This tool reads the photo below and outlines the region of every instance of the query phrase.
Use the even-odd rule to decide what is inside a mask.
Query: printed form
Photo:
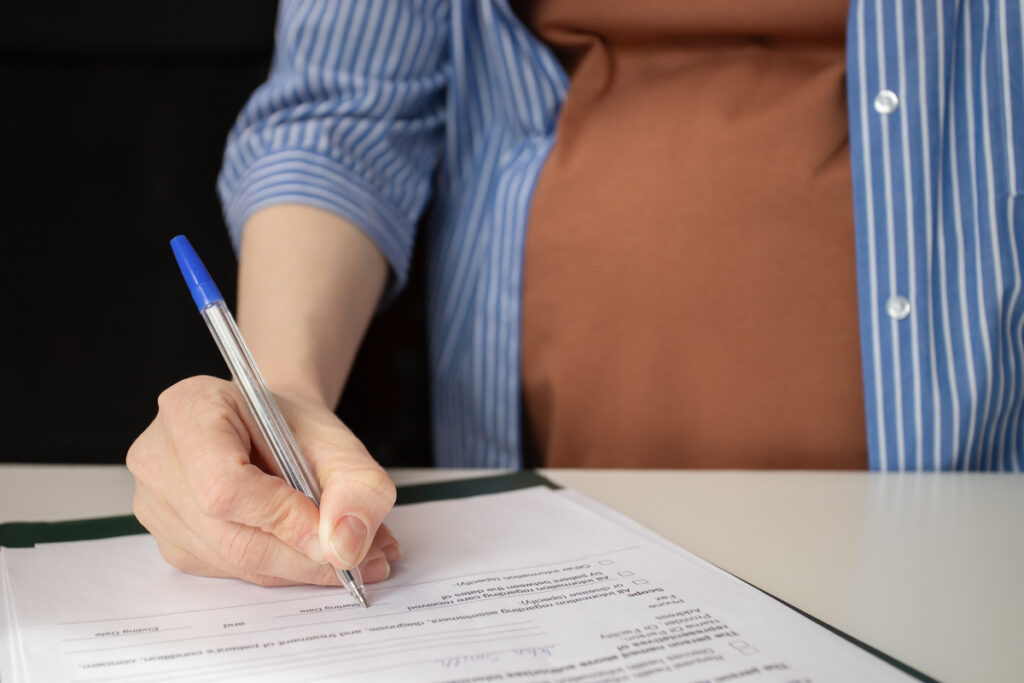
[[[913,678],[750,586],[578,493],[537,489],[401,506],[387,520],[406,552],[386,582],[368,586],[369,609],[360,608],[342,588],[308,587],[262,588],[239,581],[188,576],[166,565],[149,535],[40,545],[32,549],[4,549],[0,555],[4,602],[0,615],[5,640],[0,677],[4,681],[281,681],[536,681],[599,683],[617,681],[901,681]]]

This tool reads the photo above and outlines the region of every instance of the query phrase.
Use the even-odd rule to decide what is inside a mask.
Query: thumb
[[[289,397],[279,396],[279,404],[293,428],[301,449],[322,489],[318,533],[326,558],[338,568],[349,569],[362,563],[382,522],[393,506],[396,498],[395,486],[386,472],[370,455],[354,434],[327,408]]]
[[[357,463],[354,458],[340,459],[316,473],[323,487],[320,511],[319,535],[329,560],[338,567],[347,569],[359,565],[363,560],[384,519],[394,505],[396,494],[394,485],[387,473],[366,453],[364,463]]]

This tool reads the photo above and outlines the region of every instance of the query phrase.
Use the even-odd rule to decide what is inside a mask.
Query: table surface
[[[861,640],[942,681],[1015,681],[1024,673],[1024,476],[979,474],[878,474],[858,472],[809,472],[578,470],[541,470],[552,480],[607,504],[694,553]],[[126,514],[131,512],[132,479],[122,466],[0,465],[0,522],[67,519]],[[398,485],[494,474],[488,471],[411,469],[391,471]]]

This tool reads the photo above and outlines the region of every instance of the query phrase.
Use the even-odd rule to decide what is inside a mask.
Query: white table
[[[803,610],[943,681],[1018,681],[1024,674],[1024,476],[961,474],[886,475],[862,473],[798,472],[545,470],[551,480],[580,491],[624,513],[680,545]],[[0,521],[69,519],[130,513],[133,482],[124,467],[115,466],[40,466],[0,465]],[[489,474],[478,470],[395,470],[395,483],[403,484]]]

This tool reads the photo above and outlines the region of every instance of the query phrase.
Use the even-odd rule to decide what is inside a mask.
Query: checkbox
[[[615,562],[612,560],[602,560],[597,563],[601,565],[607,565],[612,564]]]
[[[629,571],[623,571],[618,573],[619,577],[624,577],[633,576],[635,572]]]
[[[649,582],[645,579],[635,579],[632,583],[636,585],[641,585],[646,584]]]

